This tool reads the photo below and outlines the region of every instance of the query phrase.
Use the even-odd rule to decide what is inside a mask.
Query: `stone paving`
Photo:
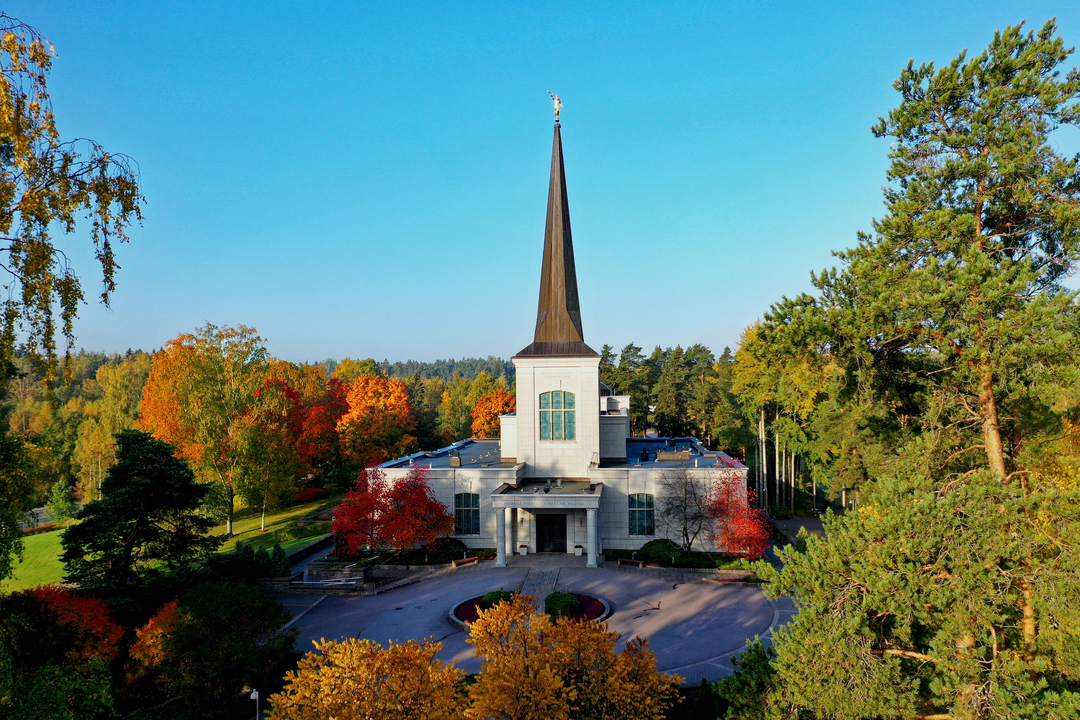
[[[709,582],[713,574],[606,564],[599,568],[585,568],[585,558],[558,553],[508,557],[508,567],[495,568],[493,561],[464,566],[378,596],[280,596],[283,603],[297,614],[292,623],[302,631],[297,650],[311,650],[311,640],[356,637],[381,642],[431,638],[444,644],[438,657],[445,662],[453,661],[470,673],[481,668],[467,641],[467,633],[448,622],[448,610],[457,603],[493,590],[528,590],[535,585],[539,601],[552,589],[586,593],[605,599],[613,610],[608,627],[622,636],[620,647],[634,636],[648,639],[660,670],[682,676],[688,684],[718,679],[734,671],[729,659],[743,651],[746,641],[757,636],[770,643],[773,629],[793,618],[796,609],[790,599],[768,600],[757,585]]]

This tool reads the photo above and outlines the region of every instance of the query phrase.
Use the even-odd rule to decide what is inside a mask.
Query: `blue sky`
[[[553,117],[547,90],[561,94],[564,148],[585,338],[593,346],[705,344],[718,353],[782,296],[810,290],[809,272],[835,264],[829,251],[850,246],[880,212],[888,141],[872,137],[870,126],[898,102],[891,84],[908,60],[948,62],[964,47],[980,52],[995,30],[1024,19],[1035,29],[1055,15],[1066,44],[1080,45],[1080,6],[1070,2],[685,3],[219,2],[7,2],[5,12],[37,27],[57,49],[50,88],[62,137],[89,137],[138,161],[147,199],[144,223],[119,252],[120,272],[111,310],[89,303],[80,314],[76,346],[107,351],[156,347],[207,322],[256,326],[273,355],[295,361],[350,357],[401,360],[513,354],[531,341],[536,309]],[[99,287],[85,235],[62,239],[91,300]],[[1080,134],[1070,129],[1055,138],[1063,150],[1080,151]]]

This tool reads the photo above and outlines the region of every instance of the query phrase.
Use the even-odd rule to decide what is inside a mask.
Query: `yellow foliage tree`
[[[675,702],[680,677],[657,673],[655,659],[644,640],[633,639],[622,653],[614,652],[620,636],[608,629],[607,624],[560,619],[555,621],[535,608],[531,599],[516,594],[512,602],[504,602],[485,612],[472,624],[469,641],[484,661],[477,683],[469,688],[470,707],[464,713],[471,720],[564,720],[662,720]]]
[[[448,665],[434,659],[443,644],[410,640],[403,644],[391,644],[385,648],[368,640],[349,639],[343,642],[321,640],[299,663],[297,671],[285,674],[286,684],[282,692],[271,697],[272,720],[461,720],[461,700],[458,696],[458,683],[465,674],[452,663]]]

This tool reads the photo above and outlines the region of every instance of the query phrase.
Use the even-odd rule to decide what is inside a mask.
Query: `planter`
[[[574,552],[575,556],[581,556],[583,548],[579,545],[574,546]]]
[[[519,548],[519,555],[523,556],[528,554],[528,546],[526,545],[520,545]]]

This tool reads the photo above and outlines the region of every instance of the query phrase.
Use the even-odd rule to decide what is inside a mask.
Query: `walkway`
[[[447,662],[453,661],[470,673],[481,669],[464,632],[449,622],[447,612],[456,603],[495,590],[529,590],[530,581],[541,590],[536,596],[541,603],[549,588],[590,594],[605,599],[614,610],[608,625],[625,640],[638,636],[648,639],[660,670],[679,673],[689,683],[718,679],[734,671],[729,659],[743,650],[746,640],[758,636],[770,641],[772,629],[791,618],[795,610],[789,599],[771,603],[758,586],[716,584],[708,581],[711,575],[684,571],[628,568],[585,568],[585,557],[559,554],[512,556],[506,568],[495,568],[492,561],[464,567],[375,597],[339,596],[281,596],[282,603],[300,615],[293,622],[302,632],[296,648],[310,651],[312,640],[351,637],[367,638],[383,644],[430,637],[444,644],[438,657]]]

